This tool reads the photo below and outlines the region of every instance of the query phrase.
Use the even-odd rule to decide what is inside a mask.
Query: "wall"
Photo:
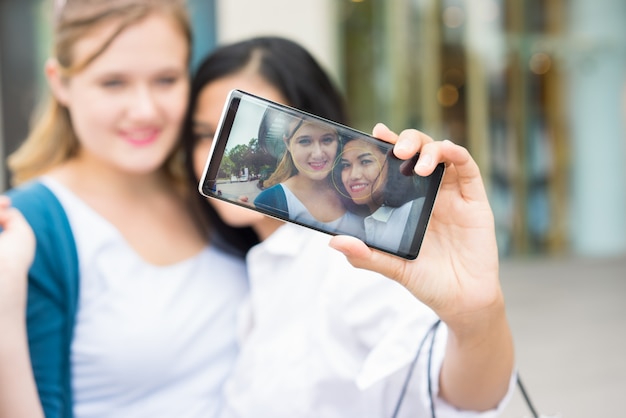
[[[266,0],[260,1],[238,0],[217,0],[216,4],[217,26],[217,37],[218,43],[227,43],[237,41],[248,37],[262,35],[276,35],[290,38],[306,47],[335,78],[339,82],[338,38],[337,31],[339,27],[338,23],[337,2],[332,0]]]

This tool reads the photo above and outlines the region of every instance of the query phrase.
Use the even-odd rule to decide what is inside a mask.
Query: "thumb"
[[[403,274],[406,261],[399,258],[368,247],[360,240],[354,237],[348,236],[334,236],[329,243],[330,247],[343,253],[351,264],[355,267],[370,270],[381,274],[402,283]]]

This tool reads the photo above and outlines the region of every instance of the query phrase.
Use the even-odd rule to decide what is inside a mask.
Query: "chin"
[[[220,201],[215,201],[214,199],[210,199],[212,205],[215,209],[222,220],[229,225],[235,227],[249,227],[265,217],[263,215],[250,209],[248,209],[228,203]]]

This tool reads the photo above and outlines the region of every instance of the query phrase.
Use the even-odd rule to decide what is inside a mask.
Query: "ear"
[[[45,68],[45,75],[53,95],[60,104],[67,107],[69,100],[69,94],[67,86],[67,79],[62,76],[62,68],[56,59],[51,58],[46,61]]]

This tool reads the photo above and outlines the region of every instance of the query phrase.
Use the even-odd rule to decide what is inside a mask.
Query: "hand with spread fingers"
[[[376,271],[402,284],[416,297],[433,309],[447,326],[449,330],[447,350],[441,374],[441,395],[456,406],[479,410],[497,403],[506,392],[513,368],[513,343],[505,311],[504,300],[499,281],[499,266],[494,219],[478,165],[466,149],[449,141],[437,141],[416,130],[406,130],[398,135],[379,123],[373,130],[374,136],[394,144],[394,155],[405,160],[420,152],[415,168],[415,173],[425,176],[431,174],[438,163],[445,163],[446,170],[418,257],[414,260],[406,260],[368,248],[365,244],[354,238],[343,236],[333,237],[330,246],[344,253],[353,266]]]

